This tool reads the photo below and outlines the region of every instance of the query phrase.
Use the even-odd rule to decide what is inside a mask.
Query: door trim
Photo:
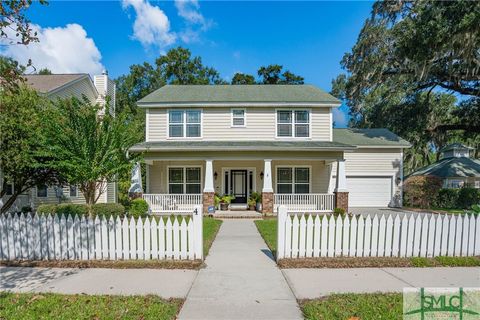
[[[257,168],[255,167],[233,167],[228,166],[230,167],[222,167],[221,170],[222,174],[221,175],[221,183],[220,188],[221,192],[220,195],[224,195],[225,183],[225,172],[233,170],[247,170],[247,201],[251,194],[248,187],[249,171],[253,172],[252,173],[252,192],[256,192],[257,190],[257,185],[256,187],[257,179]],[[229,181],[231,177],[230,172],[229,175]]]

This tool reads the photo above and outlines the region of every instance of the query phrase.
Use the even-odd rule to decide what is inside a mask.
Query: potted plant
[[[262,197],[260,193],[256,192],[252,192],[250,198],[254,200],[255,200],[256,208],[257,211],[261,211],[262,209]]]
[[[231,195],[223,195],[220,199],[220,210],[225,211],[229,209],[229,205],[231,202],[235,197]]]
[[[214,205],[216,210],[219,210],[220,209],[219,206],[221,198],[217,193],[215,193],[214,198]]]
[[[254,211],[256,208],[256,200],[250,197],[248,201],[248,209]]]

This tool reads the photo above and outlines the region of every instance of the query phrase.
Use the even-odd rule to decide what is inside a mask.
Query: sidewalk
[[[480,287],[480,268],[463,268],[459,267],[451,268],[435,267],[437,268],[362,268],[340,269],[284,269],[282,270],[297,299],[312,299],[334,293],[360,293],[383,292],[402,292],[404,287]]]
[[[185,303],[179,315],[179,319],[303,319],[294,296],[281,272],[272,259],[271,254],[257,230],[252,220],[224,220],[221,228],[206,260],[207,267],[199,272]]]
[[[79,293],[92,294],[137,295],[155,294],[163,298],[185,298],[198,272],[194,270],[170,270],[148,269],[98,269],[94,268],[88,269],[44,268],[34,268],[0,267],[0,291],[25,292],[51,292],[67,294],[75,294]]]

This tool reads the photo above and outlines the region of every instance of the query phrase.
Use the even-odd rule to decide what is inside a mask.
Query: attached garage
[[[347,176],[347,187],[349,191],[349,207],[386,207],[391,205],[393,195],[392,191],[393,187],[393,181],[392,176]]]

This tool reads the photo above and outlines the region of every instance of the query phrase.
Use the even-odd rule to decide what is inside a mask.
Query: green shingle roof
[[[320,141],[156,141],[154,142],[144,142],[135,145],[129,150],[133,152],[152,151],[191,151],[208,150],[221,151],[225,150],[236,151],[244,151],[248,150],[253,151],[298,151],[329,151],[348,150],[355,149],[354,146],[336,142]]]
[[[387,129],[382,128],[366,129],[347,128],[343,129],[333,129],[333,141],[339,143],[349,144],[361,147],[367,146],[380,147],[407,147],[407,148],[411,146],[409,142],[403,139]]]
[[[144,106],[154,104],[160,104],[197,103],[312,103],[340,105],[340,101],[326,92],[312,85],[167,85],[149,94],[137,102],[139,106]]]
[[[446,158],[439,161],[431,165],[421,168],[408,176],[423,176],[430,175],[439,177],[443,178],[452,177],[480,177],[480,160],[463,157],[456,158]]]

